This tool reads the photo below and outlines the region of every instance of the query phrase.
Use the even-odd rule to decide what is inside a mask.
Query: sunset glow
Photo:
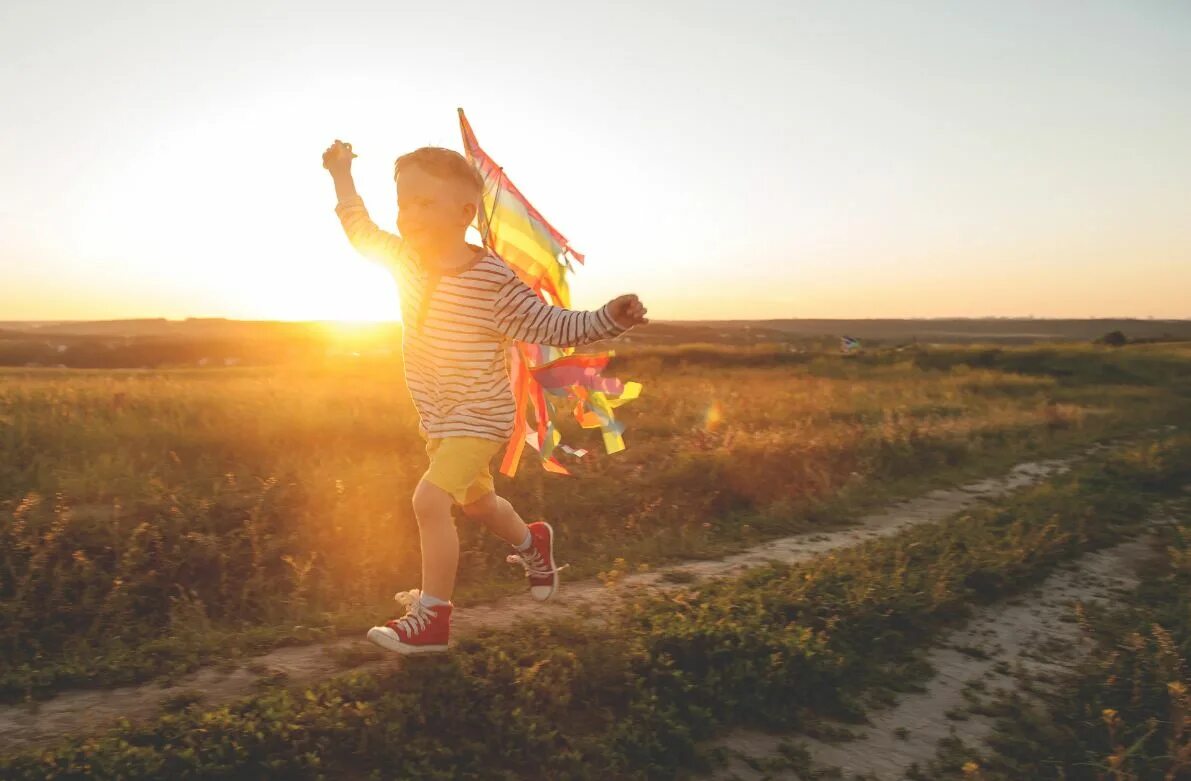
[[[0,134],[0,317],[19,319],[215,316],[294,319],[398,317],[394,283],[348,248],[333,212],[334,196],[318,156],[335,137],[354,143],[358,186],[378,224],[393,227],[396,207],[391,173],[394,157],[426,143],[461,148],[454,108],[463,105],[484,144],[527,195],[589,260],[574,278],[574,305],[586,309],[627,291],[641,294],[656,318],[1023,316],[1191,316],[1191,146],[1191,47],[1185,46],[1191,19],[1181,4],[945,5],[750,3],[592,6],[577,23],[561,5],[521,0],[512,7],[465,2],[450,7],[355,3],[328,15],[322,5],[257,1],[235,6],[118,4],[12,4],[1,13]]]

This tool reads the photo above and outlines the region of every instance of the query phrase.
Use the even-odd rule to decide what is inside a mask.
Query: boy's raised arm
[[[408,249],[403,239],[396,235],[380,229],[371,219],[355,187],[351,171],[351,161],[355,156],[349,144],[337,140],[323,153],[323,166],[331,173],[337,198],[336,212],[351,245],[365,257],[390,267],[408,260]]]

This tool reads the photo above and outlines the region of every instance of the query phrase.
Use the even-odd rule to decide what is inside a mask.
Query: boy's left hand
[[[609,304],[609,313],[619,326],[627,329],[640,324],[645,324],[649,322],[646,316],[647,310],[635,294],[627,294],[612,300]]]

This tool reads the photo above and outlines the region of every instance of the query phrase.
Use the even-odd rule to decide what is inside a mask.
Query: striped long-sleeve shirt
[[[558,346],[576,346],[615,336],[627,330],[613,320],[606,305],[597,310],[579,311],[553,306],[540,299],[505,262],[485,250],[473,265],[452,274],[435,275],[422,266],[412,249],[398,236],[379,229],[370,218],[359,196],[340,202],[335,210],[353,247],[367,257],[386,266],[397,277],[403,321],[403,351],[406,380],[423,428],[429,438],[468,436],[503,441],[512,435],[516,410],[506,362],[506,348],[511,340]]]

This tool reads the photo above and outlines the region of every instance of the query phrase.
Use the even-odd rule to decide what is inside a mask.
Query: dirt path
[[[1091,649],[1073,619],[1075,603],[1092,604],[1111,600],[1114,594],[1137,587],[1139,570],[1155,554],[1148,534],[1082,557],[1067,568],[1054,573],[1037,588],[1019,598],[983,608],[961,629],[952,633],[926,657],[935,672],[921,693],[902,696],[893,707],[870,714],[868,726],[847,728],[855,739],[839,742],[739,731],[716,743],[735,755],[727,767],[713,776],[718,780],[752,781],[827,777],[879,781],[901,781],[914,765],[924,769],[937,753],[939,740],[953,736],[970,745],[980,745],[992,733],[993,720],[972,710],[973,703],[1019,686],[1019,675],[1046,679],[1063,670]],[[811,756],[812,768],[780,768],[783,742],[804,748]],[[843,771],[841,775],[812,775],[833,768]]]
[[[729,575],[769,561],[792,563],[832,550],[891,535],[918,524],[937,522],[986,500],[1009,494],[1067,469],[1075,458],[1021,463],[1001,477],[975,481],[950,490],[937,490],[862,518],[854,525],[838,531],[808,533],[775,539],[720,560],[690,562],[624,577],[609,587],[595,580],[566,583],[556,599],[543,605],[533,602],[527,595],[454,611],[452,630],[456,638],[486,628],[505,629],[527,619],[574,615],[585,607],[606,604],[610,596],[633,593],[642,588],[665,588],[667,578],[678,573],[697,579]],[[360,636],[318,644],[284,648],[247,660],[242,667],[229,671],[212,667],[201,669],[168,686],[151,683],[107,689],[66,690],[47,700],[36,703],[0,706],[0,753],[48,744],[66,735],[95,733],[123,718],[135,721],[153,717],[169,699],[200,691],[203,705],[213,707],[253,692],[262,681],[284,674],[293,683],[318,680],[348,669],[335,652],[373,648]],[[400,663],[395,656],[352,665],[357,668]]]

